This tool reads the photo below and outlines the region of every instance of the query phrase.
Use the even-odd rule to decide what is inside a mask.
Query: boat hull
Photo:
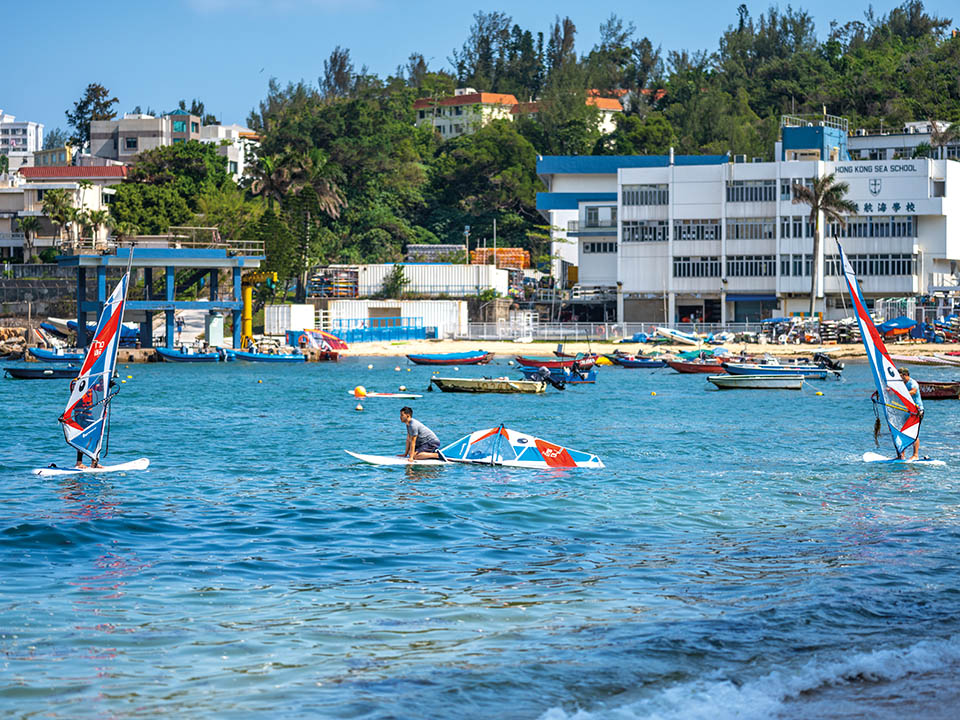
[[[164,348],[155,348],[156,355],[166,362],[189,363],[215,363],[227,359],[226,352],[222,355],[216,352],[208,353],[184,353],[181,351]]]
[[[277,354],[255,353],[238,350],[233,350],[232,354],[237,361],[276,363],[302,363],[306,361],[306,357],[301,354]]]
[[[503,378],[449,378],[433,377],[430,382],[444,392],[513,394],[522,393],[534,394],[543,393],[546,388],[546,381],[514,380]]]
[[[522,366],[532,368],[546,367],[551,370],[561,368],[572,368],[576,362],[584,370],[594,367],[595,361],[593,357],[564,359],[544,358],[540,357],[516,356],[517,362]]]
[[[643,368],[650,369],[666,367],[667,365],[666,361],[658,359],[619,358],[616,363],[625,368],[632,368],[630,369]]]
[[[690,362],[670,360],[666,360],[666,364],[677,372],[686,374],[707,373],[721,374],[726,372],[722,364],[717,363]]]
[[[53,363],[79,363],[83,361],[84,357],[84,352],[68,352],[58,353],[54,351],[42,348],[29,348],[28,352],[39,361]]]
[[[551,377],[555,380],[562,381],[567,384],[596,384],[597,374],[596,368],[592,368],[588,371],[578,373],[568,368],[557,368],[551,369],[549,367]],[[519,369],[526,380],[538,380],[539,376],[539,368],[535,367],[520,367]]]
[[[420,354],[407,355],[406,358],[415,364],[422,365],[446,366],[463,365],[479,365],[489,363],[493,358],[494,353],[489,352],[479,351],[471,353]]]
[[[809,366],[785,366],[750,364],[726,363],[722,365],[728,374],[739,376],[756,376],[760,375],[771,376],[789,376],[800,375],[807,379],[825,379],[831,371],[824,368]]]
[[[5,367],[4,370],[11,378],[18,379],[71,379],[76,377],[79,371],[78,367]]]
[[[943,399],[960,399],[960,381],[918,381],[922,400]]]
[[[711,375],[706,378],[719,389],[723,390],[742,389],[766,389],[789,390],[801,390],[803,385],[804,377],[800,375],[719,375],[715,376]]]

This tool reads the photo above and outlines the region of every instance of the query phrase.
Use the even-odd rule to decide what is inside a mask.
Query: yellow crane
[[[252,339],[253,295],[253,288],[264,282],[271,283],[275,285],[278,281],[276,272],[268,271],[256,271],[243,274],[241,285],[243,306],[242,311],[241,338],[241,348],[246,348]]]

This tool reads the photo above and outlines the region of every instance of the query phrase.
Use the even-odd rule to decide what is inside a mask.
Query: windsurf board
[[[944,461],[925,458],[921,458],[916,460],[893,458],[889,458],[874,452],[867,452],[863,454],[863,461],[870,463],[880,463],[904,465],[918,465],[936,467],[947,465]]]
[[[42,468],[33,470],[33,474],[43,477],[65,476],[70,475],[93,474],[98,474],[148,469],[150,462],[148,458],[141,458],[130,462],[113,465],[102,465],[98,467],[86,467],[82,468],[70,467],[59,468],[55,467]]]

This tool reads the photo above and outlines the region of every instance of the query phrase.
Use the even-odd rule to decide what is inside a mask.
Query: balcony
[[[23,246],[25,239],[24,233],[20,232],[7,232],[5,233],[0,233],[0,247],[7,248],[19,248]]]

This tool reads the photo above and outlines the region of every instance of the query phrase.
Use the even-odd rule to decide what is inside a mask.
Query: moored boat
[[[720,390],[735,389],[779,389],[798,390],[802,389],[804,377],[798,374],[791,375],[711,375],[706,378]]]
[[[516,356],[516,360],[521,366],[534,368],[545,367],[552,370],[558,368],[573,368],[576,364],[582,369],[586,370],[592,367],[595,363],[595,357],[581,357],[566,359],[562,359],[546,357],[528,356]]]
[[[774,376],[782,376],[801,375],[807,379],[825,379],[830,373],[839,378],[839,371],[829,370],[818,365],[797,363],[785,365],[770,363],[724,363],[723,366],[727,373],[732,375],[747,376],[765,375]]]
[[[233,350],[229,352],[239,361],[257,362],[280,363],[298,363],[306,361],[306,356],[299,353],[290,353],[286,354],[276,353],[251,352],[239,350]]]
[[[28,352],[38,360],[43,362],[58,363],[79,363],[83,361],[84,357],[84,353],[78,350],[70,351],[59,348],[52,350],[37,347],[35,348],[28,348]]]
[[[79,367],[69,365],[66,367],[52,367],[48,366],[32,367],[7,366],[3,370],[13,379],[73,379],[77,375]]]
[[[184,349],[178,350],[159,347],[154,349],[158,357],[167,362],[208,363],[226,361],[232,358],[228,351],[219,348],[211,352],[199,352],[188,349]]]
[[[406,355],[407,359],[415,364],[422,365],[435,365],[439,366],[450,365],[474,365],[487,364],[493,359],[494,353],[479,350],[470,352],[452,353],[422,354],[414,354]]]
[[[638,356],[633,358],[625,357],[618,358],[617,364],[625,368],[661,368],[667,366],[667,362],[659,358],[649,358]]]
[[[547,383],[543,381],[523,380],[514,380],[506,377],[494,378],[453,378],[433,377],[430,382],[444,392],[513,394],[518,393],[544,393]]]
[[[561,382],[565,384],[591,384],[596,383],[597,375],[597,371],[594,366],[589,369],[557,368],[546,368],[550,371],[550,376],[554,382]],[[534,380],[540,377],[540,367],[529,367],[521,366],[519,369],[526,379],[530,380]]]
[[[666,327],[656,327],[655,334],[668,339],[676,343],[692,345],[700,345],[703,341],[698,335]]]
[[[712,373],[721,374],[726,372],[721,360],[699,360],[685,361],[668,359],[664,361],[677,372],[686,374],[701,373]]]
[[[960,399],[960,381],[918,381],[922,400],[935,399]]]

